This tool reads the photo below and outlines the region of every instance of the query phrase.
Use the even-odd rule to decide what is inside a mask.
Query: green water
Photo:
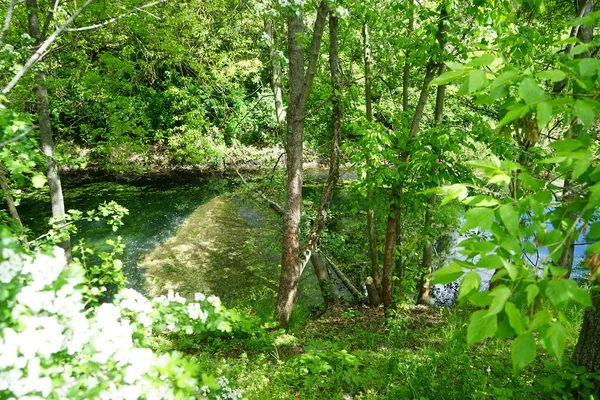
[[[129,215],[123,218],[125,224],[116,234],[102,222],[83,222],[78,225],[79,233],[72,238],[72,243],[77,243],[82,237],[91,248],[103,248],[104,240],[121,236],[126,247],[122,258],[125,266],[124,270],[130,287],[146,292],[145,270],[139,265],[144,256],[159,247],[170,237],[175,235],[179,226],[200,206],[216,196],[232,191],[238,184],[230,179],[186,176],[175,179],[137,179],[129,181],[119,180],[95,180],[79,181],[66,179],[62,181],[66,208],[84,211],[93,209],[104,202],[113,200],[129,210]],[[47,231],[51,211],[48,192],[25,196],[19,208],[23,222],[32,232],[31,237],[35,237]]]

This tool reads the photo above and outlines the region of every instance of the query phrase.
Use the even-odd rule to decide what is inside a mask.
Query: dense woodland
[[[376,399],[600,399],[600,165],[599,161],[600,103],[600,12],[592,0],[310,0],[172,0],[103,2],[95,0],[0,0],[0,184],[3,195],[0,217],[0,399],[232,399],[243,398]]]

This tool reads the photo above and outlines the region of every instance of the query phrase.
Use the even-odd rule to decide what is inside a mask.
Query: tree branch
[[[299,101],[299,110],[305,110],[306,106],[311,90],[318,63],[318,57],[327,15],[329,10],[325,1],[321,1],[318,10],[314,26],[310,52],[309,56],[308,65],[304,79],[303,89]]]
[[[34,64],[40,60],[48,48],[57,38],[60,34],[64,32],[67,28],[87,7],[93,0],[88,0],[70,16],[64,24],[53,32],[52,35],[47,38],[25,64],[16,74],[10,82],[2,89],[1,94],[6,95],[14,88],[19,81],[31,68]]]
[[[1,47],[7,35],[9,29],[13,14],[14,8],[15,5],[21,1],[22,0],[11,0],[8,6],[7,13],[6,13],[4,25],[2,31],[0,35],[0,45]]]
[[[90,30],[99,28],[107,25],[117,21],[123,18],[139,11],[143,11],[144,9],[164,2],[168,0],[160,0],[144,5],[140,7],[135,7],[131,10],[125,13],[113,18],[111,18],[101,23],[96,24],[83,27],[75,28],[70,28],[66,30],[69,32],[76,32]],[[151,14],[150,14],[152,17],[159,18]]]
[[[30,128],[13,138],[7,140],[1,143],[0,144],[0,148],[4,147],[21,139],[31,132],[34,128],[35,127],[30,127]]]

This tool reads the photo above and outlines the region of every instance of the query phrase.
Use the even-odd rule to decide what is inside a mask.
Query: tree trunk
[[[404,268],[402,251],[403,241],[403,230],[401,222],[402,213],[401,211],[401,207],[398,207],[396,211],[396,221],[397,219],[396,228],[396,258],[395,265],[396,287],[400,289],[397,294],[401,294],[401,291],[404,273]]]
[[[423,250],[422,267],[423,274],[421,278],[419,288],[417,300],[417,304],[422,304],[427,305],[431,304],[431,290],[429,276],[432,272],[433,250],[433,246],[429,234],[426,238],[426,242]],[[425,229],[429,230],[433,220],[433,210],[435,206],[436,196],[432,195],[428,200],[428,206],[425,215]]]
[[[281,86],[282,72],[281,63],[277,55],[275,36],[272,20],[265,16],[264,24],[265,32],[270,39],[269,46],[271,66],[272,69],[271,74],[271,84],[274,97],[274,101],[277,125],[277,133],[281,138],[284,134],[286,117],[283,105],[282,92]]]
[[[383,259],[382,290],[382,301],[385,307],[389,307],[392,302],[393,287],[392,282],[392,268],[394,257],[394,250],[396,243],[396,231],[397,221],[396,216],[399,208],[400,194],[398,189],[392,189],[393,191],[390,200],[390,209],[387,220]]]
[[[365,283],[367,290],[369,301],[371,306],[374,307],[378,306],[381,302],[378,289],[375,285],[374,279],[370,276],[366,279]]]
[[[427,233],[423,250],[422,267],[423,272],[418,291],[417,304],[423,304],[427,305],[431,304],[431,290],[429,276],[433,271],[433,245],[429,233]],[[434,122],[436,126],[440,125],[443,118],[446,89],[446,85],[438,85],[436,93],[436,99],[434,117]],[[443,58],[446,44],[446,36],[445,38],[446,27],[445,20],[448,16],[445,7],[440,12],[440,20],[438,26],[437,38],[440,48],[441,57]],[[425,213],[424,228],[430,233],[433,222],[433,215],[435,211],[436,201],[436,195],[432,193],[427,202],[427,209]],[[446,65],[441,63],[438,68],[438,75],[442,75],[446,70]],[[438,161],[436,159],[432,173],[434,177],[437,173],[438,167]]]
[[[55,151],[50,120],[46,77],[44,72],[39,71],[36,73],[37,85],[36,92],[37,98],[38,120],[40,132],[42,150],[47,159],[47,176],[51,200],[52,214],[55,221],[59,222],[63,220],[65,216],[65,211],[64,202],[60,178],[55,159]],[[30,36],[36,40],[38,44],[41,42],[40,27],[37,13],[38,9],[37,0],[26,0],[26,4],[29,11],[28,23]],[[71,252],[70,239],[68,238],[58,245],[64,249],[67,261],[71,262]]]
[[[0,187],[4,193],[8,208],[10,216],[16,221],[22,229],[23,225],[21,221],[12,196],[8,181],[6,176],[6,172],[4,166],[0,165]]]
[[[315,271],[323,297],[325,304],[326,308],[328,308],[335,303],[336,298],[331,282],[330,277],[325,264],[320,253],[312,252],[310,260],[312,265]]]
[[[368,122],[372,122],[373,118],[372,109],[372,83],[371,68],[372,60],[369,37],[368,25],[364,22],[362,32],[363,36],[364,50],[365,99],[366,109],[366,118]],[[373,206],[370,204],[367,213],[367,221],[369,244],[369,249],[371,265],[371,276],[374,282],[373,283],[378,292],[381,290],[381,279],[379,273],[377,238],[375,227],[375,220]],[[370,202],[374,197],[374,189],[369,186],[368,193],[368,201]],[[372,304],[375,299],[370,299]],[[378,294],[377,299],[381,298]]]
[[[299,240],[299,229],[302,199],[302,169],[303,131],[306,105],[311,89],[316,69],[319,51],[328,9],[325,2],[321,2],[314,27],[308,66],[305,77],[304,64],[304,52],[302,46],[302,37],[304,25],[302,13],[295,14],[288,19],[288,45],[290,96],[287,117],[287,131],[285,140],[287,180],[286,195],[286,213],[283,232],[281,273],[275,313],[275,317],[281,327],[287,328],[296,301],[299,279],[303,266],[299,254],[300,247]]]
[[[407,48],[405,55],[405,61],[403,69],[403,91],[402,97],[403,111],[406,112],[408,111],[409,100],[408,98],[410,71],[409,55],[410,53]],[[407,31],[407,38],[409,38],[413,30],[414,26],[414,11],[411,6],[408,26]]]
[[[330,42],[329,57],[333,96],[332,123],[331,128],[332,142],[328,177],[324,186],[317,217],[311,228],[305,248],[314,253],[319,238],[325,226],[330,205],[339,177],[340,139],[341,134],[342,110],[342,90],[340,79],[338,28],[338,18],[334,14],[330,13],[329,19],[330,29]],[[330,290],[331,286],[329,281],[322,281],[320,277],[326,277],[327,275],[321,274],[317,274],[321,288],[326,290]],[[331,294],[324,292],[323,295],[326,299]]]
[[[573,353],[573,361],[576,365],[583,366],[590,372],[600,372],[600,295],[596,291],[593,301],[593,308],[586,309],[582,325],[577,344]],[[600,383],[596,382],[595,393],[600,396]]]

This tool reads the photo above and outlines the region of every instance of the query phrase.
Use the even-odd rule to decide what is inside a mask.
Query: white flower
[[[204,301],[206,298],[204,294],[202,293],[195,293],[194,296],[195,301]]]

